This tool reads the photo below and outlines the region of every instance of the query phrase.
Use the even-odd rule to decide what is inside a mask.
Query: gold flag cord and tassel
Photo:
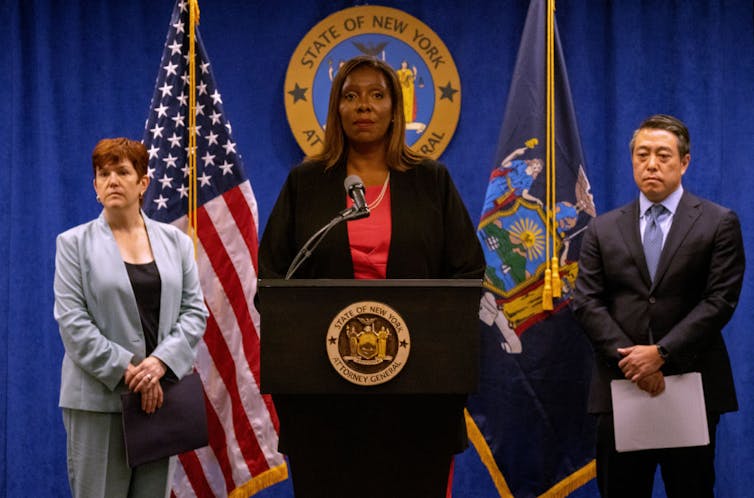
[[[556,203],[556,160],[555,137],[555,104],[554,89],[555,77],[554,62],[555,58],[554,47],[554,22],[555,0],[548,0],[547,8],[546,37],[546,162],[545,166],[546,174],[545,229],[546,234],[545,273],[542,300],[542,310],[554,310],[553,298],[558,298],[562,296],[562,284],[559,272],[559,265],[556,250],[557,223],[555,215]]]
[[[188,226],[187,230],[193,241],[195,258],[198,254],[198,222],[197,217],[198,199],[197,176],[196,117],[196,48],[196,27],[199,23],[199,11],[198,0],[189,0],[189,7],[189,73],[189,97],[188,116],[189,128],[187,163],[189,170],[188,193]]]
[[[557,183],[556,166],[556,146],[555,119],[556,115],[555,108],[555,52],[554,48],[555,4],[555,0],[549,0],[550,6],[549,12],[550,22],[549,34],[550,32],[549,62],[551,78],[550,79],[550,117],[551,129],[550,133],[551,165],[551,177],[550,181],[551,185],[550,213],[549,218],[551,222],[552,244],[552,257],[551,261],[552,283],[552,294],[554,298],[560,298],[562,295],[562,283],[560,278],[559,261],[556,250],[556,237],[558,233],[558,229],[556,215],[556,187]]]

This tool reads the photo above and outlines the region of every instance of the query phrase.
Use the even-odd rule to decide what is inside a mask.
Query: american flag
[[[205,389],[210,446],[178,456],[172,491],[173,497],[245,497],[286,478],[287,470],[283,457],[276,450],[278,420],[270,397],[261,395],[259,387],[259,315],[253,303],[256,287],[258,210],[255,197],[223,109],[222,97],[215,83],[210,63],[197,28],[195,48],[196,72],[196,156],[198,244],[197,260],[202,288],[210,314],[203,340],[199,347],[196,365]],[[188,211],[189,39],[190,22],[188,1],[180,0],[174,8],[143,139],[148,150],[150,186],[144,197],[144,209],[151,218],[179,226],[185,230],[188,225]]]

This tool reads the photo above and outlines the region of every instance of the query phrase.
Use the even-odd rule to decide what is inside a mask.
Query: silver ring
[[[146,377],[148,381],[151,381],[152,380],[152,376],[151,374],[147,374]]]

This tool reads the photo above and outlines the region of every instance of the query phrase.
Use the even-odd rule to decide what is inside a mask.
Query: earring
[[[96,196],[96,201],[101,204],[101,197],[100,199],[99,195]]]

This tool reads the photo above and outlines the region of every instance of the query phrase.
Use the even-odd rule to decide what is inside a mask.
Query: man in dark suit
[[[690,142],[687,127],[673,116],[657,115],[644,120],[630,142],[634,179],[640,191],[638,200],[593,219],[582,241],[573,307],[593,345],[596,359],[590,394],[589,411],[598,415],[597,442],[597,478],[602,497],[651,497],[655,471],[659,464],[668,498],[713,497],[715,432],[720,413],[738,410],[729,359],[721,331],[734,312],[741,289],[745,265],[744,250],[739,222],[735,212],[686,192],[680,182],[690,163]],[[626,377],[654,396],[665,389],[665,376],[687,372],[701,372],[711,441],[710,445],[617,453],[615,446],[610,381]]]

